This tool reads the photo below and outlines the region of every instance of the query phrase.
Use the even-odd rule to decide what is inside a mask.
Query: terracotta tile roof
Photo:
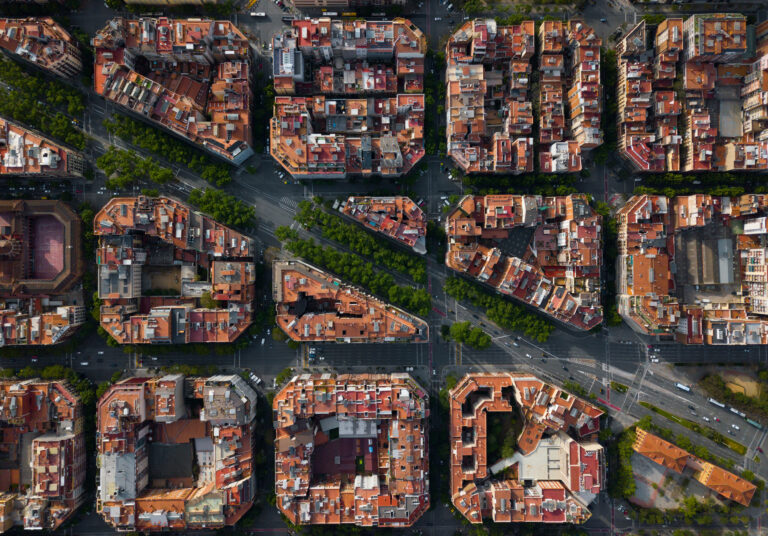
[[[29,17],[22,19],[12,19],[6,18],[0,19],[0,48],[4,49],[9,53],[55,75],[67,78],[77,77],[82,69],[81,54],[76,41],[65,29],[50,17]]]
[[[352,175],[370,175],[399,176],[408,172],[424,155],[424,104],[423,79],[426,40],[421,31],[407,19],[396,18],[392,21],[341,21],[323,17],[318,19],[294,20],[291,27],[273,37],[274,56],[273,75],[277,94],[270,129],[271,155],[295,178],[342,178]],[[355,50],[354,59],[346,53],[340,54],[342,50]],[[320,63],[319,50],[325,59]],[[337,61],[326,63],[335,56]],[[334,98],[342,94],[346,99]]]
[[[94,234],[100,237],[97,255],[99,296],[102,300],[100,324],[119,343],[137,344],[207,342],[233,342],[248,328],[252,319],[252,302],[255,290],[255,268],[253,262],[253,245],[249,238],[174,200],[141,196],[132,198],[112,198],[94,218]],[[162,289],[153,282],[155,277],[161,278],[154,266],[176,266],[174,272],[164,268],[164,272],[170,275],[163,281],[172,297],[149,297],[144,289],[146,283]],[[205,293],[225,304],[213,309],[202,308],[200,299]],[[197,265],[211,271],[208,281],[199,281],[196,274]]]
[[[486,373],[465,375],[450,392],[451,484],[452,503],[470,522],[478,524],[486,517],[501,522],[582,523],[590,517],[588,506],[605,485],[605,465],[602,446],[592,440],[599,431],[599,418],[602,412],[590,404],[525,373]],[[512,457],[501,460],[487,460],[488,437],[487,418],[488,412],[508,412],[521,411],[524,427],[517,440],[517,451]],[[569,429],[580,440],[575,440],[565,433]]]
[[[0,452],[5,460],[0,479],[0,491],[7,492],[21,485],[20,474],[26,474],[25,494],[13,492],[14,502],[3,506],[4,515],[30,530],[56,530],[74,514],[85,498],[84,486],[86,469],[85,438],[82,432],[84,419],[80,400],[67,383],[30,379],[21,381],[7,380],[0,381],[0,420],[3,428],[0,437]],[[22,470],[21,460],[27,460],[29,467]],[[30,439],[22,442],[22,436]]]
[[[428,447],[425,423],[429,414],[427,393],[407,374],[318,375],[305,374],[294,377],[275,397],[273,404],[276,431],[275,448],[275,488],[278,509],[294,524],[352,524],[370,527],[410,527],[429,507],[428,472]]]
[[[602,321],[602,311],[598,294],[601,258],[600,234],[601,230],[601,217],[595,214],[581,195],[548,197],[513,195],[491,195],[487,196],[465,196],[446,217],[445,228],[450,243],[445,265],[495,288],[501,293],[522,301],[557,319],[582,329],[590,329]],[[511,230],[518,227],[537,227],[524,251],[511,255],[498,248],[498,243],[508,237]],[[572,277],[582,292],[569,292],[563,283],[566,277]]]
[[[203,19],[170,19],[162,17],[134,19],[115,18],[104,28],[98,31],[92,40],[95,61],[94,70],[95,91],[109,100],[156,123],[221,158],[240,164],[252,155],[250,117],[251,100],[248,40],[231,21]],[[128,66],[126,55],[130,58],[139,53],[148,60],[147,71],[143,76]]]
[[[280,261],[273,264],[274,297],[277,311],[276,324],[294,341],[394,342],[426,342],[429,338],[428,324],[422,320],[342,282],[329,274],[300,261]]]
[[[410,198],[401,196],[387,197],[353,197],[348,198],[346,202],[339,208],[341,212],[359,222],[369,229],[389,237],[397,242],[414,249],[417,253],[426,254],[426,231],[427,223],[426,216],[418,205]]]
[[[119,529],[144,531],[210,529],[234,524],[251,505],[254,491],[251,472],[253,468],[252,431],[257,394],[240,376],[226,375],[189,379],[180,374],[173,374],[158,378],[130,378],[110,387],[97,403],[98,454],[102,485],[97,498],[97,509],[108,523]],[[195,474],[186,463],[193,463],[200,470]],[[177,454],[182,451],[189,452],[190,460]],[[195,448],[183,448],[193,442]]]
[[[33,178],[59,177],[66,178],[80,178],[85,168],[85,159],[81,153],[67,148],[37,133],[7,119],[0,117],[0,138],[4,141],[0,147],[0,175],[21,176]]]
[[[676,472],[681,474],[689,468],[694,470],[694,478],[723,497],[748,507],[757,488],[750,482],[736,475],[710,463],[700,459],[684,450],[640,428],[636,428],[636,438],[633,448],[636,452]]]

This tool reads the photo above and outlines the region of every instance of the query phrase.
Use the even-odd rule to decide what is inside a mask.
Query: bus
[[[709,398],[708,401],[712,404],[724,409],[725,408],[725,404],[719,402],[713,398]]]
[[[749,418],[746,418],[746,422],[759,430],[761,430],[763,429],[762,425],[755,421]]]
[[[746,417],[745,413],[741,412],[735,408],[733,407],[731,407],[729,408],[731,412],[743,418],[747,418]]]
[[[691,391],[690,387],[680,383],[675,383],[675,387],[683,391],[687,392],[691,392]]]
[[[343,12],[342,15],[344,17],[354,17],[356,16],[356,12]]]
[[[337,12],[329,11],[324,11],[323,14],[323,16],[334,17],[338,16],[338,14]]]

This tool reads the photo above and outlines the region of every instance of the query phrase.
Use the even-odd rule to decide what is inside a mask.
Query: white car
[[[704,416],[702,417],[704,421],[708,423],[710,422],[710,418],[706,416]]]
[[[512,343],[515,347],[519,347],[519,344],[518,343],[513,341]]]
[[[532,355],[528,353],[526,353],[526,357],[530,359],[532,359]]]
[[[739,431],[740,429],[739,425],[733,424],[730,426],[735,430]]]
[[[104,355],[104,351],[98,351],[98,353],[97,351],[98,355]]]
[[[435,17],[434,20],[436,22],[438,22],[442,20],[442,18],[440,17]]]
[[[89,365],[89,362],[85,361],[83,362],[81,362],[80,365],[85,367]]]

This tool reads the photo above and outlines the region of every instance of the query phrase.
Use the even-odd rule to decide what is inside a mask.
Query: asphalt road
[[[757,431],[730,412],[709,404],[701,392],[685,393],[674,387],[675,382],[695,383],[687,368],[673,367],[671,363],[768,363],[768,348],[690,347],[674,344],[654,344],[660,363],[651,363],[646,341],[624,326],[592,334],[577,334],[557,328],[545,344],[514,340],[520,333],[509,333],[496,327],[479,312],[446,296],[442,289],[448,269],[428,258],[429,289],[434,298],[435,310],[428,319],[433,336],[429,344],[361,345],[316,344],[322,359],[310,364],[303,359],[304,349],[293,350],[261,333],[247,348],[234,354],[157,353],[143,358],[143,367],[158,367],[180,363],[217,365],[226,370],[251,369],[264,378],[266,385],[286,366],[322,371],[403,371],[413,366],[413,374],[435,394],[448,374],[458,375],[475,370],[529,370],[552,382],[575,381],[602,399],[616,421],[627,424],[649,413],[639,402],[645,400],[676,414],[703,423],[703,415],[711,419],[710,425],[724,434],[734,429],[734,438],[750,449],[741,458],[702,437],[696,440],[717,454],[734,458],[739,468],[750,469],[768,479],[768,466],[756,464],[752,459],[765,442],[765,433]],[[259,223],[251,233],[262,246],[278,245],[273,229],[281,225],[291,225],[298,202],[316,195],[335,197],[385,190],[396,192],[400,185],[386,179],[288,185],[277,176],[277,166],[268,155],[257,155],[247,164],[257,171],[249,174],[243,166],[227,190],[255,208]],[[40,356],[37,364],[66,363],[98,382],[118,371],[136,369],[138,359],[106,344],[94,335],[74,355]],[[445,172],[452,164],[433,155],[428,158],[428,170],[414,185],[415,196],[425,198],[430,219],[440,218],[441,196],[462,193],[461,185],[448,180]],[[425,0],[421,9],[414,2],[405,9],[409,17],[426,32],[431,47],[437,48],[448,31],[462,22],[460,13],[450,16],[439,0]],[[264,70],[271,68],[269,54],[259,45],[282,27],[283,12],[270,0],[262,0],[249,10],[267,12],[266,18],[253,18],[241,13],[236,19],[254,39]],[[493,348],[480,352],[447,343],[439,339],[440,324],[466,320],[482,325],[494,339]],[[95,141],[89,149],[90,157],[98,157],[111,143],[124,147],[123,142],[110,137],[100,122],[112,113],[111,105],[91,93],[83,127]],[[583,16],[605,39],[626,18],[635,18],[630,5],[615,1],[588,5]],[[631,177],[617,182],[618,170],[595,165],[580,186],[600,200],[632,189]],[[631,523],[616,515],[613,503],[602,494],[587,528],[596,533],[632,527]],[[114,14],[99,1],[89,1],[86,8],[72,14],[73,21],[86,31],[93,32]],[[207,183],[190,171],[168,163],[177,174],[178,182],[159,188],[164,194],[184,200],[192,188],[204,188]],[[99,208],[112,194],[101,190],[105,177],[99,175],[92,183],[73,181],[73,192],[77,201],[88,201]],[[447,509],[440,505],[424,516],[416,527],[433,533],[457,528],[456,521]],[[79,534],[111,534],[101,521],[90,516],[75,529]],[[284,533],[285,529],[277,516],[265,513],[260,531]],[[611,380],[629,386],[627,394],[610,391]],[[5,366],[21,367],[29,363],[20,359],[6,359]],[[671,421],[664,424],[678,433],[690,433]],[[439,471],[439,461],[432,460],[432,471]],[[690,415],[689,405],[696,407],[697,416]]]

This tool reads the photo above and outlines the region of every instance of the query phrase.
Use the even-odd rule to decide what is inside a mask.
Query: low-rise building
[[[305,373],[294,377],[275,397],[273,403],[275,430],[275,492],[278,510],[295,525],[352,524],[363,527],[410,527],[429,507],[429,454],[428,435],[429,399],[426,391],[407,374],[310,375]]]
[[[583,523],[591,516],[589,505],[605,487],[605,464],[603,448],[596,440],[602,411],[577,397],[526,373],[480,373],[466,375],[450,391],[450,477],[452,505],[474,525],[489,519],[497,523],[522,522],[545,523]],[[493,412],[515,412],[513,420],[522,417],[522,429],[518,435],[514,455],[497,460],[488,458],[489,440],[496,432],[489,429],[488,417]]]
[[[345,215],[359,222],[367,228],[390,238],[394,241],[410,248],[422,255],[426,253],[426,242],[427,220],[426,216],[419,206],[409,198],[401,196],[385,197],[353,197],[348,198],[346,202],[340,207],[340,211]]]
[[[0,438],[0,450],[3,454],[3,463],[0,469],[0,532],[6,532],[14,526],[22,526],[26,530],[54,531],[72,516],[85,499],[86,451],[83,408],[80,399],[66,382],[31,380],[0,380],[0,422],[3,432]]]
[[[768,288],[764,283],[764,241],[768,230],[765,223],[768,212],[768,199],[765,195],[747,194],[734,198],[698,194],[670,199],[657,195],[633,196],[618,212],[619,232],[619,256],[617,262],[617,293],[618,311],[633,329],[642,333],[689,344],[711,344],[740,345],[768,343]]]
[[[523,302],[551,317],[579,330],[588,330],[602,323],[603,311],[600,301],[600,272],[602,261],[601,230],[602,218],[590,208],[585,195],[547,197],[509,194],[505,195],[465,196],[446,218],[445,228],[448,239],[447,266],[495,289],[501,294]]]
[[[94,88],[97,93],[140,119],[162,127],[177,136],[231,163],[241,164],[252,155],[250,67],[251,54],[248,39],[230,20],[176,19],[147,17],[138,19],[114,18],[91,39],[94,50]]]
[[[101,325],[119,344],[172,344],[233,342],[247,329],[252,320],[255,289],[255,270],[252,241],[247,237],[172,199],[141,196],[111,199],[94,218],[94,234],[100,238],[97,256],[97,278]]]
[[[0,117],[0,176],[7,176],[31,178],[81,178],[86,169],[87,163],[83,155],[75,150],[69,149],[19,124]]]
[[[701,459],[669,442],[641,428],[635,428],[635,440],[632,447],[635,452],[650,459],[654,462],[677,473],[693,478],[722,497],[748,507],[757,488],[754,484],[720,467]]]
[[[425,321],[347,284],[319,269],[299,261],[275,261],[273,265],[273,298],[276,304],[276,324],[293,340],[299,342],[321,342],[325,341],[354,343],[375,342],[428,342],[430,329]]]
[[[49,345],[61,342],[74,333],[78,326],[85,322],[85,309],[82,304],[82,293],[76,286],[84,271],[81,244],[82,229],[79,217],[63,202],[51,200],[3,200],[0,204],[0,346]]]
[[[97,443],[100,478],[97,493],[97,510],[110,525],[119,531],[157,532],[214,529],[235,524],[251,507],[255,495],[253,437],[253,425],[256,414],[257,393],[238,375],[218,375],[205,378],[186,378],[180,373],[159,377],[133,377],[111,386],[99,400],[97,406]]]
[[[21,19],[0,18],[0,49],[12,56],[30,63],[43,70],[67,79],[77,77],[82,70],[82,63],[81,54],[76,41],[62,26],[49,17],[30,17]]]
[[[324,17],[316,19],[294,20],[291,27],[273,37],[273,76],[276,95],[270,129],[270,152],[282,167],[297,179],[342,179],[351,176],[380,175],[394,177],[408,173],[424,155],[424,110],[423,78],[426,40],[422,32],[408,20],[399,18],[389,21],[339,20]]]

